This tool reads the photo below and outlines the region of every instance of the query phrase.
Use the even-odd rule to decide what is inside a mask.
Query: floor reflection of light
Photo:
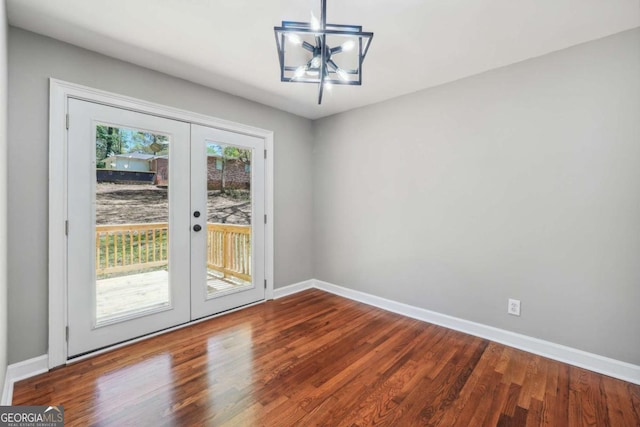
[[[214,418],[237,404],[241,404],[244,399],[252,394],[252,388],[254,370],[253,347],[253,328],[249,322],[231,327],[222,333],[208,339],[207,344],[209,403],[211,407],[211,414]],[[244,413],[243,418],[250,414]]]
[[[108,420],[111,415],[116,415],[120,423],[126,423],[127,419],[132,420],[143,418],[150,421],[162,418],[164,424],[171,423],[171,406],[173,402],[173,376],[171,364],[171,358],[169,354],[161,354],[142,361],[107,373],[97,379],[94,397],[94,413],[104,420]]]

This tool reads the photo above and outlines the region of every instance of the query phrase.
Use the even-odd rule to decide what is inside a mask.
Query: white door
[[[264,231],[264,141],[258,138],[192,124],[191,139],[191,152],[192,182],[191,186],[192,228],[191,251],[192,256],[191,285],[191,317],[196,319],[265,299]]]
[[[70,98],[67,155],[67,207],[68,229],[67,249],[68,333],[68,357],[76,356],[164,329],[264,299],[264,140],[257,138]]]
[[[69,106],[67,215],[68,219],[68,357],[74,356],[189,321],[190,227],[189,210],[189,161],[190,124],[74,99],[69,99]]]

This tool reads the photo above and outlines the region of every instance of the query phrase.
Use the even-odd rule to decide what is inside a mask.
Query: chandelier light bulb
[[[314,56],[314,57],[311,61],[311,66],[314,68],[319,68],[320,64],[320,60],[319,56]]]
[[[297,46],[301,46],[303,42],[302,39],[296,34],[290,33],[286,35],[288,41]]]
[[[348,73],[344,70],[340,68],[336,68],[336,73],[340,79],[344,81],[348,81],[349,79]]]
[[[350,51],[355,47],[355,43],[354,40],[349,40],[347,41],[341,45],[341,49],[345,52]]]
[[[311,23],[311,29],[315,31],[320,30],[321,26],[320,27],[320,22],[315,16],[312,11],[311,14],[311,20],[310,25]]]
[[[305,66],[301,66],[296,69],[294,74],[294,78],[298,78],[303,77],[306,71],[306,67]]]

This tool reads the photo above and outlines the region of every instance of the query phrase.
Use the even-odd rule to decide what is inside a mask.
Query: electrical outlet
[[[508,314],[514,315],[516,316],[520,316],[520,300],[514,299],[509,299],[508,302]]]

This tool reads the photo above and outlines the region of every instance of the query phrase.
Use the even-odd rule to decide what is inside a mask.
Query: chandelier
[[[368,51],[373,36],[373,32],[363,32],[361,26],[353,25],[326,24],[326,0],[321,0],[321,11],[319,20],[312,13],[311,22],[282,21],[282,25],[274,27],[280,66],[281,82],[318,83],[318,104],[321,104],[324,90],[329,89],[334,85],[362,85],[362,64]]]

